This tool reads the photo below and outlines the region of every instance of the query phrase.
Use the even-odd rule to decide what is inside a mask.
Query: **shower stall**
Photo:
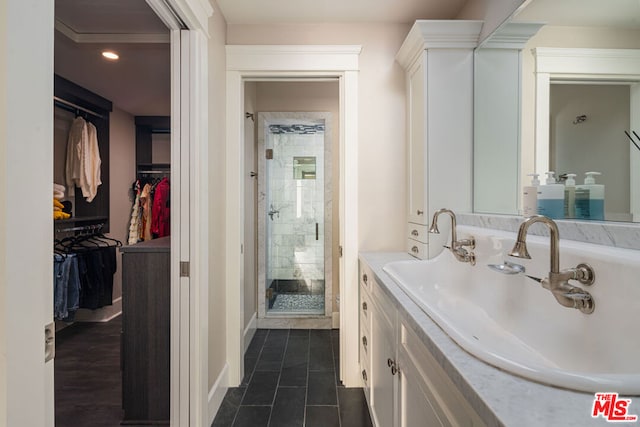
[[[330,113],[258,113],[258,285],[259,317],[323,317],[331,315],[331,174]]]

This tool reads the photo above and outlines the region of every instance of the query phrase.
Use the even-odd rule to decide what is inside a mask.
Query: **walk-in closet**
[[[171,197],[171,64],[169,31],[144,0],[55,0],[54,98],[53,241],[55,348],[55,427],[113,427],[121,425],[169,425],[170,323],[170,295],[169,280]]]

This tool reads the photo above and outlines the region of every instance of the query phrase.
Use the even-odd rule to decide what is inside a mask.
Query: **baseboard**
[[[292,317],[277,317],[273,316],[273,317],[262,318],[258,319],[258,328],[263,329],[332,329],[332,317],[319,316],[315,317],[300,317],[296,318]]]
[[[243,354],[245,353],[255,334],[257,327],[257,313],[254,313],[252,317],[244,331],[244,350]]]
[[[122,313],[122,297],[118,297],[113,301],[112,305],[103,307],[95,310],[79,309],[76,313],[74,322],[107,322],[118,316]]]
[[[332,329],[339,329],[340,327],[340,312],[333,312],[332,315]]]
[[[208,412],[209,420],[208,425],[212,424],[224,398],[227,391],[228,377],[228,364],[225,363],[223,368],[208,394]]]

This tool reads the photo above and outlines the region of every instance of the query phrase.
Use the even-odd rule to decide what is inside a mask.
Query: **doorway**
[[[333,310],[332,302],[333,288],[333,263],[332,248],[333,224],[332,135],[331,113],[293,112],[260,112],[258,116],[258,195],[258,294],[265,297],[259,299],[259,318],[289,318],[305,316],[330,317]],[[338,100],[336,89],[335,104]]]
[[[55,81],[53,181],[66,190],[59,202],[69,204],[69,218],[54,220],[54,267],[65,266],[76,258],[79,275],[79,304],[67,299],[68,309],[57,309],[66,302],[58,298],[58,290],[72,287],[56,279],[55,312],[57,335],[54,375],[55,426],[110,426],[125,422],[152,420],[169,424],[170,393],[169,386],[170,346],[170,287],[169,262],[170,209],[167,204],[171,190],[171,159],[168,140],[154,137],[169,134],[171,109],[171,57],[169,29],[144,0],[102,1],[89,4],[75,0],[55,0],[54,68]],[[96,143],[99,150],[98,184],[91,198],[82,193],[67,179],[72,131],[80,121],[98,129]],[[161,245],[166,268],[161,270],[164,280],[156,282],[160,300],[143,300],[135,290],[144,287],[149,273],[134,277],[130,273],[134,247],[148,243]],[[142,358],[148,366],[156,365],[159,372],[152,372],[153,384],[139,374]],[[161,135],[145,118],[162,118]],[[147,335],[139,326],[148,322],[157,326]],[[144,271],[146,261],[138,257],[135,268]],[[150,398],[150,403],[138,398],[146,392]],[[100,396],[96,399],[85,399],[89,395]]]

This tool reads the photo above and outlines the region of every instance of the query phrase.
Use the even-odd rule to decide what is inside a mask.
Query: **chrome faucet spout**
[[[465,249],[465,246],[471,249],[475,249],[475,239],[472,237],[468,239],[458,240],[456,231],[457,223],[455,214],[451,209],[442,208],[435,212],[432,221],[429,231],[431,233],[440,234],[437,224],[437,220],[440,214],[446,213],[450,216],[452,224],[451,227],[451,245],[444,247],[450,250],[458,261],[471,263],[470,264],[475,266],[475,254]]]
[[[520,225],[517,237],[517,241],[509,255],[519,258],[527,259],[531,259],[526,246],[526,236],[529,228],[532,224],[540,222],[546,225],[550,231],[550,272],[555,273],[559,273],[559,232],[556,223],[551,219],[545,216],[539,215],[535,215],[524,219],[526,220]]]

